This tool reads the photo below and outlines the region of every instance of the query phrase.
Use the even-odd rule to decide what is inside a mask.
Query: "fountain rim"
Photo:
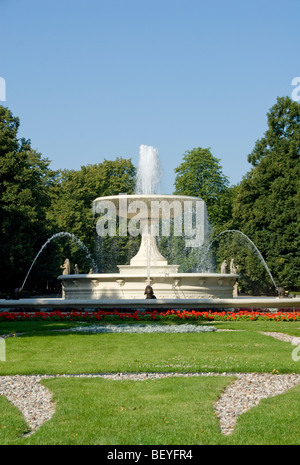
[[[167,200],[190,201],[200,201],[205,202],[202,198],[194,196],[183,195],[171,194],[133,194],[122,193],[115,195],[98,197],[94,199],[93,203],[100,201],[119,201],[122,197],[131,200],[150,200],[148,201],[155,200]]]
[[[120,279],[131,278],[137,278],[145,279],[145,276],[143,276],[139,273],[127,273],[122,274],[118,272],[113,273],[96,273],[59,275],[57,279],[62,280],[77,279],[81,279],[90,278],[90,280],[100,278],[110,278],[115,277]],[[197,273],[186,273],[182,272],[176,273],[170,273],[166,275],[153,272],[151,274],[151,278],[184,278],[188,277],[199,278],[211,278],[209,277],[219,278],[230,279],[228,278],[236,279],[240,276],[238,274],[222,273],[201,272]],[[145,266],[141,266],[140,268],[145,268]],[[138,265],[134,267],[139,268]]]

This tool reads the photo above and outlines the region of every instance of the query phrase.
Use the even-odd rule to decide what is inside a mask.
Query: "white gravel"
[[[284,333],[276,332],[261,332],[261,334],[272,337],[285,342],[290,342],[294,345],[300,345],[300,337],[297,337],[289,335]]]
[[[232,384],[228,386],[214,406],[215,411],[220,421],[220,427],[223,434],[228,435],[233,432],[238,416],[247,411],[258,404],[261,399],[271,397],[285,392],[300,383],[300,374],[285,374],[251,373],[239,373],[235,375],[239,378]]]
[[[116,325],[111,324],[103,325],[96,325],[84,326],[80,326],[69,329],[67,331],[77,332],[96,333],[186,333],[195,332],[199,333],[216,331],[215,326],[186,324],[178,325],[141,324],[135,325],[128,325],[124,324]]]
[[[40,383],[41,379],[45,378],[44,376],[34,375],[24,376],[26,375],[16,375],[14,376],[0,376],[0,395],[6,396],[8,400],[20,410],[32,433],[33,432],[46,421],[51,418],[55,411],[55,405],[52,401],[52,393]]]

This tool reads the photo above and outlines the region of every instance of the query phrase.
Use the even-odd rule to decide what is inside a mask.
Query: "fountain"
[[[238,274],[212,273],[180,273],[178,265],[169,264],[159,251],[156,240],[161,228],[164,235],[168,235],[170,231],[170,221],[174,220],[175,235],[185,235],[187,247],[199,247],[203,244],[206,234],[205,227],[207,223],[205,202],[198,197],[158,194],[161,172],[157,150],[153,147],[142,145],[140,149],[140,157],[137,175],[136,194],[132,195],[123,194],[96,198],[93,204],[94,215],[100,215],[96,227],[99,236],[113,235],[117,233],[116,223],[118,218],[120,235],[134,235],[141,234],[141,244],[138,252],[131,260],[129,265],[118,265],[119,273],[96,273],[76,275],[63,275],[58,278],[61,282],[65,299],[143,299],[145,286],[151,284],[158,299],[204,299],[231,298],[233,294],[233,287],[238,277]]]
[[[140,148],[140,160],[137,173],[136,193],[132,196],[122,192],[118,195],[96,198],[93,203],[94,216],[97,220],[96,229],[99,236],[113,235],[128,236],[142,235],[139,251],[130,261],[129,265],[118,265],[119,273],[101,273],[97,271],[95,264],[90,256],[93,267],[89,274],[64,274],[58,277],[62,285],[62,298],[22,298],[18,300],[0,300],[0,308],[73,308],[111,308],[153,309],[174,308],[178,309],[205,308],[300,308],[300,298],[281,298],[280,302],[274,297],[233,297],[238,275],[234,266],[228,274],[223,266],[222,273],[203,272],[199,259],[199,272],[187,273],[179,272],[179,265],[169,264],[159,251],[156,240],[159,235],[169,236],[172,224],[173,234],[185,239],[185,246],[200,251],[209,235],[205,202],[198,197],[159,194],[159,183],[161,176],[158,153],[155,148],[143,145]],[[42,251],[54,237],[67,236],[78,241],[73,234],[63,232],[52,236],[43,246],[36,256],[23,282],[23,288],[32,267]],[[145,299],[145,287],[152,285],[156,299]],[[260,260],[267,266],[259,253]],[[234,231],[227,230],[219,234]],[[274,284],[271,274],[266,267]]]

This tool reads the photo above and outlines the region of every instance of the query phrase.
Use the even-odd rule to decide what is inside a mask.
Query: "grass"
[[[16,443],[20,441],[23,435],[28,429],[24,419],[18,409],[14,406],[4,397],[0,395],[0,445],[8,445]]]
[[[239,419],[234,433],[228,437],[221,434],[218,421],[212,407],[222,391],[234,378],[222,377],[169,378],[139,382],[129,381],[112,381],[96,378],[56,378],[42,381],[53,394],[56,405],[56,414],[30,437],[22,437],[27,427],[19,411],[0,395],[0,444],[80,444],[84,445],[141,444],[153,445],[200,444],[298,444],[300,427],[299,408],[300,386],[273,398],[264,399],[258,406],[243,414]],[[24,333],[20,336],[6,338],[6,362],[0,362],[0,375],[120,372],[146,371],[151,372],[194,372],[270,372],[277,369],[279,373],[300,372],[299,362],[293,361],[291,355],[294,345],[260,334],[261,331],[277,331],[300,337],[300,322],[247,321],[212,322],[213,326],[224,329],[235,329],[240,331],[178,334],[82,334],[54,331],[80,324],[75,322],[13,321],[0,323],[0,334]]]
[[[57,412],[54,418],[30,439],[25,442],[29,444],[41,444],[47,436],[46,444],[78,444],[109,445],[114,444],[125,445],[129,444],[134,445],[145,444],[152,445],[175,444],[201,444],[204,437],[203,432],[209,436],[206,440],[213,441],[213,434],[218,434],[218,422],[213,413],[213,403],[218,395],[229,381],[221,377],[212,380],[162,379],[154,381],[137,382],[131,381],[120,382],[97,379],[73,379],[72,384],[72,400],[70,404],[70,381],[62,379],[49,380],[46,384],[55,394],[55,399],[57,403]],[[72,407],[75,403],[78,407],[75,416]]]
[[[20,413],[4,399],[0,403],[1,420],[0,431],[0,445],[155,445],[219,445],[260,444],[297,445],[299,441],[299,398],[300,390],[299,386],[277,397],[263,400],[260,405],[245,413],[239,418],[235,432],[230,436],[225,436],[220,432],[218,420],[213,410],[213,405],[220,393],[234,379],[230,377],[209,377],[205,378],[173,378],[139,382],[129,381],[113,381],[91,378],[77,378],[71,379],[59,378],[42,381],[53,393],[56,411],[52,419],[39,428],[36,433],[28,437],[21,437],[26,428]]]
[[[272,398],[263,399],[257,407],[251,409],[239,417],[236,428],[229,442],[230,444],[251,445],[299,445],[300,431],[300,384],[298,386],[282,394]]]
[[[27,374],[57,374],[148,371],[147,372],[165,371],[244,372],[270,372],[275,369],[281,373],[300,372],[299,363],[292,360],[291,354],[293,347],[290,343],[281,341],[262,335],[259,331],[268,331],[281,330],[295,336],[300,336],[299,323],[279,322],[234,322],[213,324],[219,328],[233,328],[241,330],[234,332],[221,332],[174,334],[83,334],[49,331],[46,325],[35,323],[35,332],[30,332],[30,324],[26,322],[28,331],[19,337],[6,338],[6,362],[0,364],[0,375]],[[15,332],[21,329],[22,322],[15,322]]]

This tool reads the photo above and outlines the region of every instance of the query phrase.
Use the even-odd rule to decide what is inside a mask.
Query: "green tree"
[[[290,290],[299,290],[300,282],[300,166],[300,105],[287,97],[277,98],[276,103],[267,114],[268,127],[263,137],[257,141],[253,150],[247,158],[253,166],[236,189],[236,193],[233,203],[233,218],[231,226],[244,232],[255,244],[264,258],[277,285],[282,286]],[[243,277],[244,289],[267,291],[274,290],[274,286],[264,271],[264,267],[254,260],[254,253],[248,253],[245,257],[245,246],[243,253],[241,247],[235,247],[235,249]],[[229,248],[227,243],[227,253]]]
[[[49,160],[31,148],[30,140],[18,139],[17,135],[19,127],[19,118],[13,116],[8,108],[0,106],[0,259],[2,268],[5,272],[1,280],[1,290],[7,292],[20,285],[30,264],[34,257],[37,249],[42,245],[48,234],[48,229],[46,221],[46,210],[50,204],[48,192],[57,174],[49,169]]]
[[[47,213],[47,218],[55,227],[56,231],[62,231],[72,233],[88,247],[97,264],[100,271],[115,271],[117,263],[121,264],[126,261],[130,245],[127,238],[119,237],[108,237],[104,239],[97,237],[94,218],[92,210],[93,200],[98,197],[114,195],[121,193],[133,194],[135,182],[135,168],[130,159],[118,158],[114,161],[105,160],[101,163],[81,167],[80,171],[70,170],[62,171],[53,193],[53,199],[51,207]],[[91,266],[91,262],[84,263],[83,257],[78,257],[78,246],[74,243],[67,248],[64,243],[65,253],[71,254],[73,261],[80,260],[85,272]]]
[[[180,265],[180,272],[202,271],[206,266],[202,261],[202,257],[209,242],[212,238],[212,234],[217,232],[223,229],[223,225],[231,218],[231,205],[232,197],[228,179],[223,173],[218,159],[213,156],[208,148],[205,149],[198,147],[184,153],[183,157],[183,161],[175,170],[176,175],[175,182],[175,194],[193,196],[201,198],[205,201],[210,225],[206,225],[208,230],[206,236],[204,246],[199,248],[187,248],[185,242],[184,237],[173,237],[172,235],[168,238],[164,237],[159,240],[159,246],[163,255],[168,259],[169,263]]]
[[[214,157],[208,148],[204,149],[199,147],[186,152],[183,156],[183,162],[175,170],[176,175],[175,182],[175,194],[195,196],[201,198],[205,201],[208,213],[209,220],[215,228],[221,228],[226,221],[231,217],[231,191],[229,187],[229,180],[222,172],[222,168],[220,164],[220,160]]]

